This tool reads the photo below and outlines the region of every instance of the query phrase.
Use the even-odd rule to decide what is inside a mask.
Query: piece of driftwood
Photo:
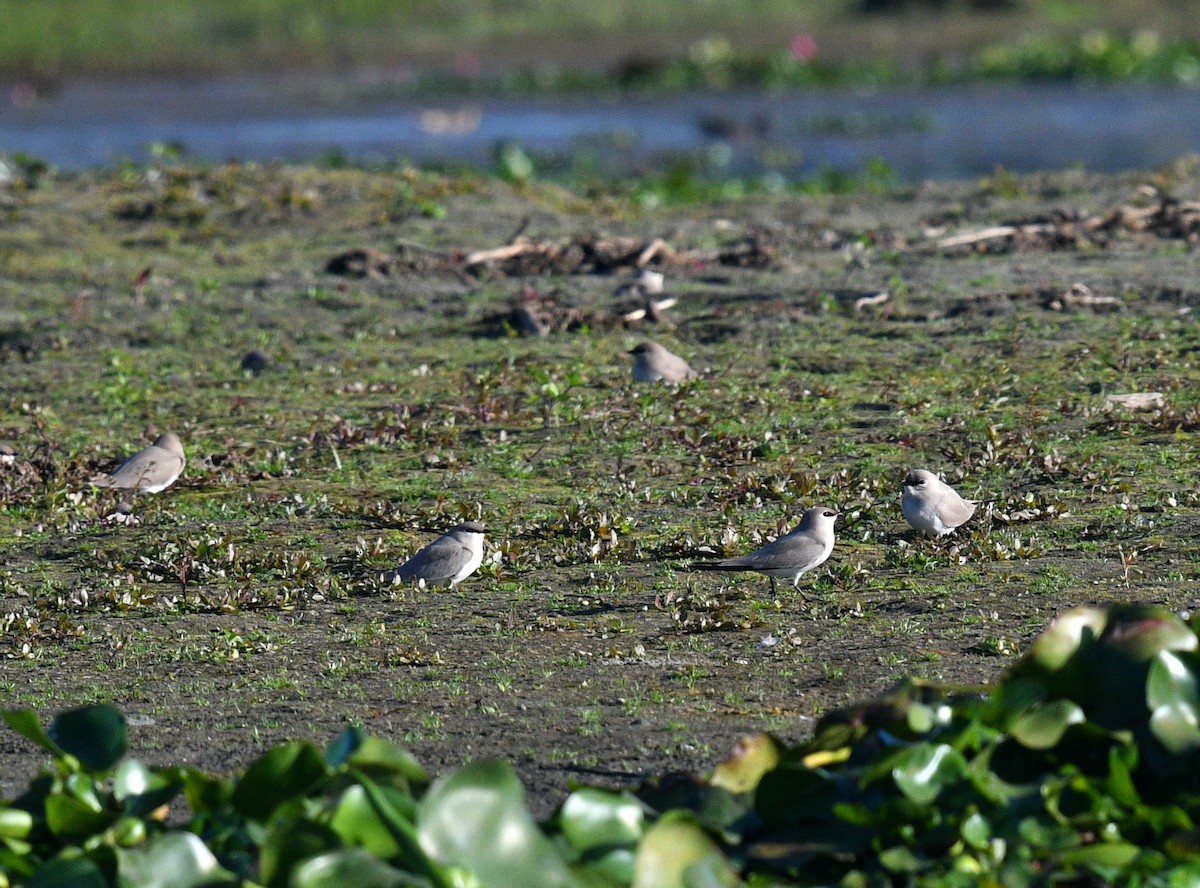
[[[607,273],[624,268],[643,271],[649,281],[659,274],[648,269],[649,263],[691,267],[708,264],[747,267],[766,267],[778,262],[777,251],[760,233],[750,232],[744,239],[711,250],[676,250],[660,237],[648,241],[635,237],[586,235],[563,241],[536,240],[521,234],[520,230],[507,244],[482,249],[439,251],[408,242],[399,245],[403,257],[393,257],[371,247],[349,249],[331,258],[325,266],[325,272],[349,277],[382,278],[403,269],[426,272],[438,269],[459,276],[479,277],[497,274],[510,277],[524,277],[548,274]],[[643,283],[642,288],[647,295],[658,291],[654,287]]]
[[[1109,395],[1105,397],[1105,406],[1109,408],[1121,407],[1136,411],[1146,411],[1166,408],[1167,400],[1161,392],[1153,391],[1151,392],[1140,392]]]

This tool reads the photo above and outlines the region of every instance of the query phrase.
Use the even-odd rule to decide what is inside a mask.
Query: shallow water
[[[884,160],[902,179],[953,178],[989,173],[998,165],[1017,172],[1082,165],[1097,172],[1148,168],[1200,149],[1200,90],[1144,86],[981,86],[873,91],[753,92],[629,98],[563,98],[414,101],[385,80],[366,78],[325,79],[308,77],[274,81],[246,78],[196,82],[76,83],[44,96],[25,85],[8,85],[0,111],[0,152],[22,151],[71,170],[146,158],[153,143],[174,143],[189,157],[205,160],[304,161],[338,156],[357,161],[490,164],[496,144],[511,139],[538,155],[545,167],[622,175],[683,156],[702,169],[741,174],[809,175],[826,167],[855,173],[872,158]]]

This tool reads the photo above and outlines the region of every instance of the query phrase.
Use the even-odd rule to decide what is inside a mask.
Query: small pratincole
[[[931,472],[923,469],[909,470],[904,480],[901,506],[904,517],[911,526],[920,532],[937,537],[944,536],[969,520],[976,510],[976,503],[963,498],[951,487]]]
[[[824,563],[830,556],[835,543],[834,524],[840,513],[828,506],[816,506],[807,510],[796,528],[766,545],[750,553],[713,562],[703,562],[693,565],[694,569],[722,571],[754,571],[769,577],[772,585],[772,594],[776,594],[776,578],[791,578],[793,586],[797,588],[801,576]]]
[[[457,526],[420,550],[387,576],[389,582],[396,578],[405,581],[423,580],[427,586],[446,583],[452,588],[478,569],[483,560],[484,526],[476,521],[467,521]]]
[[[629,352],[634,358],[632,370],[633,379],[637,382],[652,383],[662,381],[670,383],[677,383],[698,377],[697,373],[685,360],[657,343],[647,340],[637,345]]]
[[[128,459],[110,474],[92,478],[90,483],[98,487],[129,489],[150,493],[157,493],[172,485],[184,470],[185,456],[181,440],[174,433],[166,433],[159,436],[151,445]]]

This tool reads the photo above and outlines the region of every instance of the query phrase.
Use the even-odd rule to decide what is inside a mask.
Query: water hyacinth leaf
[[[882,866],[889,871],[895,873],[910,874],[918,872],[922,867],[919,860],[910,849],[904,846],[895,846],[879,852],[879,861]]]
[[[51,832],[60,837],[80,837],[87,836],[103,831],[116,819],[116,815],[97,810],[66,794],[55,794],[47,798],[45,804],[46,823]]]
[[[428,773],[408,751],[388,741],[367,735],[347,759],[347,764],[371,775],[375,780],[393,783],[392,777],[401,777],[408,787],[425,787],[429,781]]]
[[[1099,608],[1082,607],[1071,610],[1055,619],[1029,649],[1022,660],[1032,663],[1052,672],[1060,671],[1080,652],[1098,639],[1108,621],[1107,612]]]
[[[232,802],[236,810],[253,819],[266,820],[281,803],[295,796],[306,794],[327,776],[327,768],[319,752],[309,743],[291,742],[270,750],[249,766],[233,790]]]
[[[183,783],[186,799],[191,810],[197,814],[216,811],[231,803],[234,788],[231,780],[212,777],[196,769],[184,768],[182,774]]]
[[[1086,718],[1080,706],[1069,700],[1056,700],[1032,708],[1015,720],[1009,729],[1009,734],[1019,743],[1029,749],[1042,750],[1050,749],[1057,745],[1067,730],[1071,725],[1083,723]]]
[[[585,865],[586,872],[595,873],[608,882],[617,885],[630,885],[633,879],[636,851],[631,848],[617,848],[597,856],[589,855]]]
[[[339,837],[334,831],[320,824],[298,818],[285,818],[276,824],[261,845],[260,854],[260,869],[262,879],[269,888],[284,888],[288,884],[291,871],[297,864],[311,857],[340,848]]]
[[[350,756],[361,744],[366,735],[358,725],[348,725],[326,749],[323,755],[325,763],[333,769],[346,763]]]
[[[523,885],[527,888],[559,888],[579,883],[525,808],[523,788],[508,763],[489,761],[470,764],[434,782],[419,804],[418,833],[420,842],[425,851],[441,863],[463,867],[474,873],[482,884],[489,886]]]
[[[642,835],[644,813],[641,803],[630,794],[613,792],[596,788],[586,787],[573,792],[563,804],[559,814],[559,822],[563,834],[576,849],[583,851],[604,847],[634,845]]]
[[[980,812],[974,812],[964,819],[960,826],[960,833],[963,839],[968,845],[977,850],[983,850],[987,848],[990,842],[992,834],[991,824]]]
[[[1198,661],[1196,654],[1161,651],[1151,664],[1147,685],[1147,701],[1152,710],[1150,721],[1151,731],[1169,752],[1176,755],[1184,754],[1200,747],[1200,693],[1198,693],[1196,672]]]
[[[56,756],[60,756],[63,752],[46,733],[35,711],[31,709],[14,709],[4,711],[2,716],[5,723],[12,729],[33,742],[41,748],[46,750]]]
[[[0,808],[0,838],[9,839],[22,839],[28,836],[33,824],[33,817],[27,811],[15,808]]]
[[[338,802],[330,822],[332,828],[346,845],[361,845],[373,854],[381,858],[391,858],[400,851],[400,846],[393,837],[393,833],[383,821],[361,785],[352,785],[345,790]]]
[[[1195,651],[1200,645],[1200,639],[1178,616],[1165,608],[1137,605],[1113,605],[1108,610],[1108,625],[1103,637],[1105,645],[1122,653],[1136,662],[1147,662],[1163,651]]]
[[[1096,843],[1064,851],[1057,858],[1060,863],[1070,866],[1109,869],[1120,869],[1132,863],[1142,852],[1141,847],[1125,842],[1115,842],[1111,843]]]
[[[658,812],[680,809],[689,811],[707,828],[719,831],[734,829],[737,822],[748,814],[751,800],[744,796],[737,796],[723,788],[710,785],[700,778],[672,775],[659,780],[651,779],[638,788],[638,797],[651,809]]]
[[[763,775],[777,766],[783,751],[782,744],[770,734],[761,733],[740,738],[729,757],[716,766],[710,782],[734,794],[746,793],[756,788]]]
[[[364,775],[359,775],[360,783],[380,822],[389,831],[392,838],[398,847],[399,862],[408,869],[420,875],[425,876],[435,885],[445,884],[441,871],[422,848],[412,820],[405,817],[392,803],[388,791],[384,788],[377,785]]]
[[[65,711],[56,716],[47,730],[48,737],[61,749],[74,757],[87,769],[94,772],[105,771],[114,766],[124,755],[128,749],[128,731],[126,722],[119,710],[109,704],[98,704]]]
[[[212,888],[219,885],[236,885],[239,881],[221,866],[201,838],[193,833],[178,831],[163,834],[136,848],[130,849],[116,848],[119,865],[120,884],[144,888]]]
[[[740,884],[737,875],[713,840],[705,833],[690,815],[683,812],[671,812],[665,815],[648,830],[636,852],[632,888],[696,888],[700,886],[734,886]]]
[[[967,773],[967,762],[960,752],[945,744],[919,744],[904,752],[893,767],[892,776],[897,786],[906,797],[919,804],[928,804],[935,800],[943,788],[960,780]]]
[[[806,767],[802,764],[786,763],[765,774],[761,779],[754,795],[754,811],[768,825],[790,825],[815,819],[825,819],[829,808],[836,799],[837,781],[824,771]]]
[[[109,883],[100,869],[94,862],[85,857],[55,859],[41,867],[25,884],[27,888],[108,888]]]
[[[113,792],[118,801],[124,802],[126,813],[144,816],[170,801],[179,791],[181,784],[177,779],[151,769],[138,760],[126,759],[119,764],[113,775]]]
[[[316,856],[293,869],[289,885],[293,888],[426,888],[430,882],[400,871],[388,865],[363,848],[352,848]]]

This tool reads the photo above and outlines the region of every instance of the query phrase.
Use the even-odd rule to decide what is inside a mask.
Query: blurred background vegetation
[[[924,79],[961,76],[1077,76],[1082,58],[1084,75],[1189,77],[1177,69],[1180,55],[1192,56],[1200,25],[1194,4],[1185,0],[1128,0],[1110,3],[1055,0],[703,0],[590,0],[337,0],[224,0],[218,3],[169,0],[0,0],[0,75],[51,81],[76,76],[204,75],[251,72],[393,69],[399,79],[411,71],[443,71],[452,77],[483,78],[496,71],[598,71],[617,80],[660,70],[668,61],[706,53],[769,62],[773,53],[827,73],[870,66],[876,77]],[[1146,71],[1148,57],[1160,60],[1158,70]]]

